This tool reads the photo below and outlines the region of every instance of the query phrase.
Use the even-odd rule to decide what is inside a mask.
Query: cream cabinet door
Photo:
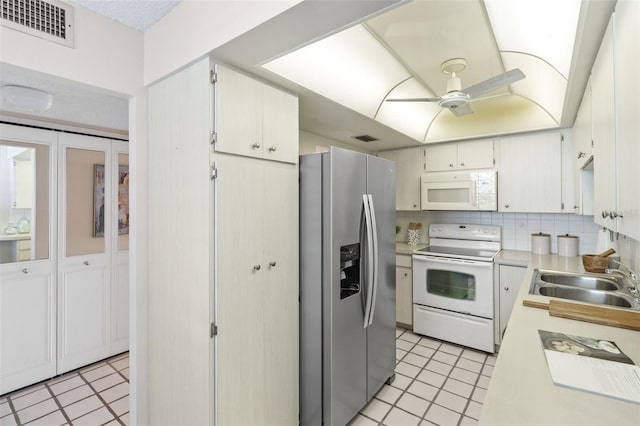
[[[640,26],[640,1],[622,1],[617,3],[616,8],[615,42],[616,46],[615,65],[617,130],[618,170],[617,178],[618,188],[618,214],[623,216],[618,219],[619,223],[618,230],[623,234],[640,241],[640,192],[638,188],[640,177],[638,166],[640,159],[640,113],[638,77],[640,73],[640,38],[637,33]]]
[[[492,139],[485,140],[477,140],[466,142],[461,142],[457,144],[457,165],[458,169],[470,169],[493,168],[494,164],[494,143]]]
[[[264,416],[260,424],[283,425],[298,424],[299,324],[298,221],[298,171],[296,166],[290,164],[263,161],[263,204],[260,209],[262,220],[263,260],[264,265],[262,289],[263,293],[263,314],[261,334],[265,337],[264,356],[261,378],[264,382]]]
[[[593,66],[591,81],[593,102],[592,107],[592,126],[594,149],[594,222],[613,230],[617,230],[617,222],[609,216],[611,211],[616,211],[617,207],[616,174],[616,134],[614,69],[613,14],[606,31],[601,46]]]
[[[561,173],[562,169],[561,154],[561,136],[559,132],[549,132],[507,137],[500,140],[500,162],[498,174],[499,186],[498,197],[499,195],[498,210],[504,212],[521,212],[558,213],[562,212]]]
[[[419,147],[381,152],[377,156],[396,162],[396,210],[401,211],[415,211],[420,210],[420,198],[421,200],[420,182],[421,176],[424,172],[425,148]]]
[[[425,147],[426,153],[426,161],[425,163],[427,172],[444,171],[448,171],[457,169],[458,160],[457,159],[457,144],[453,143],[446,144],[438,144]]]
[[[396,267],[396,322],[403,325],[412,327],[413,323],[412,318],[413,308],[412,297],[413,293],[412,288],[412,269],[405,267]]]
[[[214,108],[216,139],[216,151],[221,152],[261,158],[263,154],[262,121],[262,106],[263,84],[252,78],[223,66],[216,66],[217,80],[215,87],[215,99]]]
[[[263,159],[282,161],[292,163],[298,163],[299,130],[298,121],[298,97],[267,85],[263,85],[263,104],[262,127]]]
[[[219,155],[216,161],[218,171],[216,181],[216,245],[220,250],[217,256],[217,301],[216,305],[218,332],[216,339],[217,403],[217,420],[220,425],[257,424],[296,424],[298,412],[298,261],[297,255],[298,235],[298,184],[297,167],[288,164],[254,159],[246,157]]]
[[[499,333],[496,334],[496,344],[500,344],[514,306],[516,298],[523,280],[526,271],[526,267],[520,267],[504,265],[498,265],[499,295]]]
[[[262,229],[263,199],[263,169],[261,160],[238,156],[219,155],[216,160],[217,174],[215,181],[215,198],[216,202],[215,225],[216,247],[215,260],[217,268],[216,279],[216,322],[219,330],[216,337],[217,425],[261,424],[265,409],[264,358],[268,341],[263,333],[264,301],[264,277],[268,270],[263,256]]]

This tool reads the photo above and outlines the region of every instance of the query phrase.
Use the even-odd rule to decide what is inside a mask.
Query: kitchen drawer
[[[396,255],[396,266],[401,267],[406,267],[411,268],[412,266],[412,257],[409,255]]]

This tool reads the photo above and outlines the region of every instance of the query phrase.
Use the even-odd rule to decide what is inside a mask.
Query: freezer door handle
[[[364,238],[366,239],[367,249],[367,255],[365,261],[366,292],[364,318],[364,328],[368,328],[371,309],[373,292],[373,275],[374,264],[373,257],[374,251],[373,247],[372,226],[371,210],[369,204],[368,194],[363,194],[364,227],[365,229]]]
[[[373,251],[372,255],[373,263],[373,277],[372,282],[373,286],[369,316],[368,325],[372,325],[376,304],[376,300],[378,285],[378,267],[379,259],[377,231],[377,225],[375,213],[375,209],[372,194],[367,194],[371,219],[371,235],[373,242]]]

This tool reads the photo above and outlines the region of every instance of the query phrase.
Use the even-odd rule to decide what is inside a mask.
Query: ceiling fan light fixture
[[[470,98],[466,93],[459,91],[454,91],[446,94],[442,96],[440,102],[440,106],[446,108],[456,108],[465,105],[469,102]]]
[[[0,89],[1,106],[5,106],[25,112],[37,113],[46,111],[51,107],[53,99],[52,95],[42,90],[37,89],[25,86],[13,85],[3,85]]]

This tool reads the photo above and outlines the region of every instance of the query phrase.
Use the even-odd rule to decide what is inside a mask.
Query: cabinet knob
[[[463,162],[459,164],[461,165],[459,166],[465,166],[465,163]]]
[[[614,219],[618,217],[622,218],[623,216],[624,215],[617,213],[619,212],[611,211],[609,214],[609,218],[613,220]]]
[[[276,261],[271,261],[270,263],[269,261],[269,266],[271,267],[275,267],[276,265]]]
[[[89,261],[84,261],[83,264],[87,266],[89,265]]]
[[[505,287],[504,288],[505,291],[509,291],[509,287],[507,286]]]
[[[511,206],[509,204],[505,204],[504,206],[505,208],[509,208]]]
[[[586,154],[586,153],[581,151],[579,152],[578,153],[577,158],[579,159],[583,158]]]
[[[455,166],[453,165],[455,164],[451,163],[450,162],[449,167],[453,168]]]
[[[609,212],[605,211],[603,211],[601,212],[602,218],[607,218],[607,217],[609,214]]]
[[[30,272],[29,271],[27,268],[23,268],[22,271],[25,275],[26,274]]]
[[[253,270],[258,271],[261,269],[261,265],[257,264],[253,266]]]
[[[404,275],[404,277],[407,277],[408,275],[409,274],[405,272]]]
[[[413,207],[416,208],[417,206],[417,204],[413,204]]]
[[[261,145],[258,143],[256,142],[252,144],[251,147],[253,149],[259,149]]]
[[[276,146],[271,146],[270,148],[269,146],[269,151],[271,152],[275,152],[276,150]]]

